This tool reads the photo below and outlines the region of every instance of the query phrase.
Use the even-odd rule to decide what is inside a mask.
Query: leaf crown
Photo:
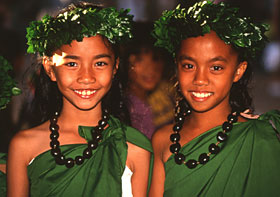
[[[164,11],[162,15],[154,24],[154,29],[152,34],[156,39],[155,45],[166,49],[175,56],[175,53],[179,46],[181,41],[187,38],[201,36],[213,30],[226,44],[230,44],[237,49],[242,49],[243,57],[246,58],[255,58],[263,49],[268,39],[265,33],[269,29],[269,25],[262,23],[253,22],[251,18],[242,16],[239,11],[239,8],[231,7],[228,3],[222,2],[215,4],[211,1],[207,0],[203,0],[186,9],[187,8],[181,8],[180,3],[174,10],[168,11]]]
[[[90,7],[86,8],[80,8],[78,7],[70,11],[67,11],[58,15],[57,17],[53,17],[46,15],[40,20],[31,22],[29,27],[27,27],[27,35],[26,35],[28,47],[27,52],[30,53],[38,53],[42,56],[46,55],[51,56],[53,51],[54,51],[66,44],[70,44],[73,40],[82,41],[84,37],[89,37],[94,36],[97,34],[104,36],[113,44],[122,42],[132,37],[131,28],[131,24],[133,15],[128,15],[129,9],[122,9],[118,11],[114,7],[104,8],[99,8],[99,9]]]
[[[15,95],[19,95],[21,92],[21,90],[20,89],[16,87],[16,83],[12,77],[11,78],[11,73],[10,73],[13,69],[11,65],[4,57],[0,56],[0,109],[2,109],[6,108],[6,105],[11,101],[11,97]]]

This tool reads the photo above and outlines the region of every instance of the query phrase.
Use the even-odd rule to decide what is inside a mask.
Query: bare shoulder
[[[173,130],[172,131],[173,125],[172,123],[161,128],[155,132],[152,138],[152,144],[154,152],[155,158],[159,158],[163,163],[169,158],[171,154],[169,150],[170,144],[171,146],[170,135],[172,134]]]
[[[165,146],[170,143],[169,137],[171,134],[173,130],[172,129],[173,125],[171,124],[169,124],[164,126],[159,129],[153,134],[152,141],[153,148],[161,146]]]
[[[149,196],[163,196],[164,190],[165,172],[164,167],[164,163],[170,155],[169,149],[170,143],[169,137],[172,132],[172,129],[173,125],[169,124],[157,130],[154,134],[152,138],[152,144],[154,152],[154,159],[153,172],[151,186],[149,194]]]
[[[24,156],[26,162],[27,162],[33,158],[39,153],[44,151],[44,150],[48,148],[49,140],[48,123],[45,123],[33,128],[20,131],[16,134],[15,135],[12,139],[9,146],[9,155],[14,154],[18,155],[19,154],[23,156]]]
[[[127,142],[128,148],[128,155],[132,155],[136,157],[139,157],[139,155],[144,156],[144,155],[149,156],[150,156],[150,152],[149,151],[138,146],[129,142]]]
[[[138,146],[129,142],[127,142],[128,148],[128,153],[137,154],[145,154],[149,153],[147,154],[151,153],[149,151]]]
[[[19,131],[12,139],[11,143],[14,143],[19,145],[24,144],[26,145],[26,143],[37,141],[41,141],[41,140],[47,133],[46,131],[48,130],[47,123],[44,123],[36,127],[24,130]]]

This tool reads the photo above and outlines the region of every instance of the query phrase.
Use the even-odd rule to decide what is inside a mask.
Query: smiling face
[[[63,96],[63,107],[69,106],[84,110],[90,110],[96,107],[96,106],[101,109],[101,100],[103,97],[109,90],[111,86],[113,77],[118,67],[118,59],[116,63],[113,51],[108,47],[109,43],[101,36],[97,35],[89,38],[84,38],[82,42],[73,41],[70,45],[63,45],[60,49],[55,52],[50,61],[44,58],[43,64],[46,71],[52,81],[56,81],[59,89]]]
[[[213,109],[225,111],[230,111],[229,96],[232,84],[240,79],[245,71],[247,66],[247,62],[243,62],[239,63],[237,54],[230,45],[226,45],[216,34],[215,32],[211,31],[211,32],[202,36],[189,38],[182,41],[180,50],[178,51],[176,60],[177,62],[179,84],[183,95],[186,99],[194,111],[201,112],[205,112]]]

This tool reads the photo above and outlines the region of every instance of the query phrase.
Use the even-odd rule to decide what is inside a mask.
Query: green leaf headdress
[[[27,33],[26,37],[28,42],[27,43],[29,46],[27,50],[28,53],[38,53],[42,56],[46,55],[49,56],[53,54],[51,53],[65,44],[70,44],[74,40],[81,41],[85,37],[95,36],[97,34],[104,36],[113,44],[122,42],[132,37],[131,30],[131,24],[133,16],[128,14],[129,10],[122,9],[118,11],[114,8],[104,8],[100,9],[94,8],[78,8],[78,7],[70,11],[66,11],[56,17],[52,17],[46,14],[40,21],[33,21],[27,29]]]
[[[155,44],[157,46],[165,48],[175,56],[176,49],[179,47],[181,41],[189,37],[194,37],[201,36],[213,30],[226,44],[230,44],[237,49],[242,49],[244,58],[255,58],[262,50],[268,40],[265,33],[270,27],[266,24],[254,23],[251,18],[241,16],[238,8],[232,7],[228,4],[223,2],[215,4],[211,1],[205,0],[194,4],[194,5],[187,9],[183,8],[179,5],[173,10],[169,11],[164,11],[162,17],[155,22],[154,27],[153,35],[157,40]]]
[[[16,87],[16,83],[12,77],[10,76],[12,69],[13,69],[11,65],[6,59],[1,56],[0,57],[0,109],[2,109],[6,108],[6,105],[11,101],[11,97],[17,95],[18,95],[22,92],[21,91],[20,89]]]

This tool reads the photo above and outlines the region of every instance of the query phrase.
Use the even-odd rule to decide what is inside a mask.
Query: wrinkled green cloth
[[[74,167],[69,169],[64,166],[58,165],[55,162],[49,150],[36,157],[28,167],[28,175],[30,183],[30,196],[68,196],[122,196],[122,189],[121,178],[125,168],[127,155],[127,146],[126,141],[130,142],[151,152],[153,151],[149,140],[142,134],[138,131],[121,123],[117,118],[110,117],[109,123],[109,127],[104,130],[103,135],[103,139],[96,150],[93,151],[93,155],[90,159],[85,160],[83,164],[79,166],[75,165]],[[78,155],[82,155],[83,151],[87,146],[87,144],[72,144],[68,145],[63,145],[60,147],[62,152],[67,158],[69,157],[74,158]],[[83,137],[88,140],[92,139],[91,133],[92,127],[79,126],[79,134]]]
[[[1,197],[4,196],[2,197],[6,196],[6,174],[4,172],[0,171],[0,197]],[[6,155],[7,157],[6,153],[0,153],[0,164],[6,164],[6,159],[7,161]]]
[[[165,164],[165,169],[166,175],[164,196],[201,196],[214,197],[224,196],[231,197],[252,196],[265,197],[280,196],[280,142],[269,120],[273,122],[278,131],[280,131],[280,112],[275,110],[262,115],[258,119],[240,123],[235,123],[230,133],[227,141],[221,144],[221,152],[215,156],[211,155],[209,162],[204,165],[199,165],[193,169],[189,169],[185,166],[175,164],[173,154]],[[208,153],[208,146],[212,143],[217,143],[216,136],[218,132],[222,130],[221,125],[204,133],[183,146],[181,152],[186,155],[186,159],[197,159],[201,153]]]

